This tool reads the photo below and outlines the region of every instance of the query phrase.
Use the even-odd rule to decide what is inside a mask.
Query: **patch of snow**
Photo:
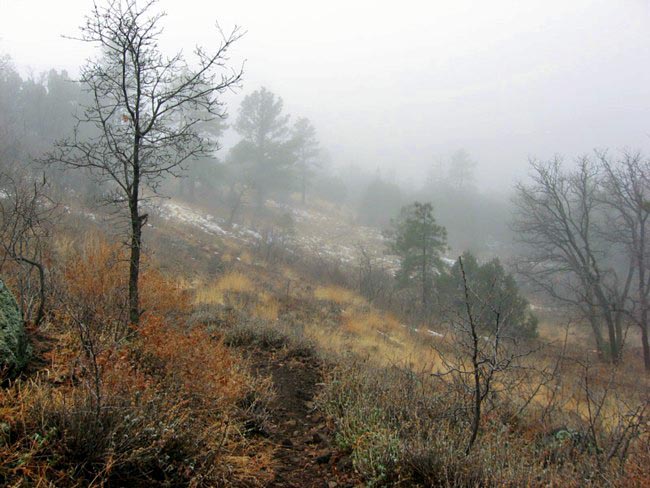
[[[456,260],[446,257],[442,257],[441,260],[450,267],[452,267],[456,262]]]
[[[241,232],[244,234],[251,236],[256,239],[258,240],[262,240],[262,236],[257,232],[253,230],[249,229],[245,229]]]
[[[164,202],[158,209],[162,217],[168,220],[172,219],[192,225],[201,229],[211,234],[225,235],[229,234],[217,222],[215,218],[209,214],[201,215],[188,207],[171,202]]]

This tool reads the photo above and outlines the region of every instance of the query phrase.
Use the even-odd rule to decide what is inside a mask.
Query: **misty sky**
[[[406,179],[415,180],[441,157],[462,146],[479,162],[479,184],[484,188],[505,189],[514,177],[525,175],[528,156],[547,158],[558,152],[570,157],[599,148],[650,148],[650,3],[646,0],[551,0],[469,1],[459,0],[403,1],[333,0],[326,2],[161,0],[167,13],[164,49],[191,51],[193,44],[208,46],[215,41],[214,20],[227,30],[237,23],[248,32],[235,48],[233,64],[247,58],[244,94],[264,85],[284,98],[289,113],[310,117],[337,164],[355,163],[385,172],[392,167]],[[63,67],[73,74],[91,52],[86,45],[60,38],[62,34],[74,34],[92,3],[88,0],[0,0],[0,53],[9,53],[22,74]],[[233,98],[230,112],[234,115],[241,95]]]

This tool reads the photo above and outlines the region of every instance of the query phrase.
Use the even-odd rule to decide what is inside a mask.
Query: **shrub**
[[[105,351],[98,360],[102,364],[101,401],[97,398],[93,383],[86,378],[90,371],[79,370],[77,379],[58,387],[42,381],[14,387],[13,393],[5,393],[6,404],[21,406],[10,418],[8,448],[22,454],[0,461],[0,480],[7,482],[23,477],[34,480],[44,478],[51,482],[58,479],[61,485],[85,484],[91,481],[135,485],[181,485],[210,486],[222,482],[231,467],[226,461],[227,454],[238,447],[238,425],[260,415],[263,399],[270,397],[268,382],[254,379],[239,366],[240,361],[230,353],[221,340],[213,338],[203,329],[197,327],[188,333],[165,324],[161,319],[144,321],[136,343]]]
[[[601,486],[605,484],[617,486],[643,486],[637,480],[647,480],[646,472],[640,467],[639,459],[647,459],[647,442],[635,447],[635,454],[627,464],[612,463],[599,465],[595,452],[576,429],[569,430],[569,438],[540,444],[548,435],[535,419],[518,418],[515,422],[508,413],[508,405],[497,403],[486,417],[486,424],[470,456],[465,454],[470,417],[464,402],[451,387],[429,375],[420,375],[399,367],[377,368],[370,363],[350,358],[333,368],[317,404],[333,422],[339,447],[350,452],[355,467],[369,485],[398,486]]]
[[[470,252],[465,252],[462,257],[468,286],[471,291],[470,302],[473,311],[477,314],[476,321],[486,333],[495,332],[488,327],[494,327],[494,311],[498,311],[501,319],[500,327],[503,332],[502,336],[506,336],[514,338],[533,338],[537,336],[538,319],[531,312],[528,301],[522,296],[512,275],[506,272],[498,258],[481,265]],[[442,315],[463,315],[465,311],[465,297],[460,264],[458,259],[448,272],[439,274],[436,278],[436,287],[438,291],[439,304]]]
[[[125,324],[126,301],[120,248],[97,239],[85,242],[76,256],[74,252],[59,254],[62,262],[56,277],[58,295],[50,329],[52,343],[46,356],[49,366],[31,379],[21,380],[0,391],[0,484],[26,483],[31,486],[81,486],[110,484],[120,486],[222,486],[226,478],[233,480],[268,476],[270,461],[261,454],[255,457],[255,466],[240,462],[247,449],[255,450],[255,443],[242,437],[244,426],[253,419],[260,422],[270,395],[270,380],[255,378],[247,372],[240,357],[225,346],[222,335],[199,324],[187,328],[185,320],[188,310],[187,293],[152,267],[143,272],[142,303],[145,310],[137,331]]]

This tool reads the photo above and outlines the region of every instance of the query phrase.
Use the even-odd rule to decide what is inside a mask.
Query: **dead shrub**
[[[541,432],[536,419],[523,417],[514,422],[508,412],[509,404],[495,399],[474,449],[469,456],[465,451],[471,415],[463,398],[430,374],[424,375],[396,366],[385,368],[376,367],[369,361],[350,358],[343,361],[331,371],[317,403],[335,425],[337,445],[351,454],[355,467],[370,486],[549,486],[642,486],[648,476],[642,467],[643,459],[648,459],[647,440],[629,447],[630,453],[626,461],[620,464],[615,458],[609,465],[598,459],[599,451],[579,442],[585,437],[556,440]],[[581,431],[588,432],[588,425],[584,424]]]
[[[134,343],[102,354],[101,402],[98,402],[91,382],[84,382],[83,371],[65,385],[56,387],[46,382],[32,383],[27,392],[16,387],[11,405],[21,405],[15,419],[8,421],[10,443],[24,457],[0,462],[0,479],[17,479],[31,469],[36,480],[40,475],[49,481],[63,475],[61,485],[74,485],[74,480],[83,479],[85,483],[110,483],[146,486],[151,484],[170,486],[186,485],[211,486],[222,483],[230,468],[226,457],[238,449],[243,424],[253,417],[259,420],[263,399],[270,397],[269,385],[248,375],[220,340],[211,338],[209,333],[198,327],[188,332],[167,325],[160,319],[144,321],[138,340]],[[37,445],[27,439],[38,439]]]
[[[244,425],[252,419],[261,422],[266,402],[271,397],[269,380],[252,378],[242,364],[242,360],[225,346],[221,335],[201,325],[187,327],[184,321],[190,306],[186,292],[152,267],[142,274],[142,303],[145,311],[137,331],[126,322],[126,276],[122,250],[98,238],[88,240],[75,252],[61,252],[57,278],[58,296],[52,320],[52,350],[47,353],[48,367],[32,379],[18,381],[0,392],[0,485],[23,483],[42,486],[81,486],[109,484],[119,486],[212,486],[225,484],[227,479],[251,479],[255,470],[263,478],[270,460],[260,453],[254,466],[240,462],[252,441],[243,442]]]

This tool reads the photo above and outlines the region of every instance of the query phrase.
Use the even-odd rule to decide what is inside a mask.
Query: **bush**
[[[499,313],[500,321],[501,337],[520,338],[533,338],[537,336],[537,329],[538,319],[531,313],[528,301],[522,296],[512,275],[506,272],[498,258],[481,265],[470,252],[465,252],[462,257],[468,287],[471,291],[470,302],[473,312],[477,314],[476,320],[480,327],[487,333],[494,333],[494,319],[495,311]],[[454,315],[465,316],[465,297],[460,265],[458,259],[448,272],[439,274],[436,279],[436,287],[438,292],[440,312],[444,316]]]
[[[647,459],[642,441],[627,464],[620,464],[614,459],[611,464],[599,464],[594,451],[577,429],[570,430],[570,438],[543,443],[549,436],[537,421],[523,417],[513,420],[508,403],[496,403],[487,415],[479,440],[469,456],[465,454],[470,418],[463,399],[451,385],[427,375],[419,375],[400,367],[378,368],[352,357],[344,361],[332,370],[322,393],[318,399],[318,405],[334,423],[338,447],[351,453],[355,468],[370,486],[541,486],[643,486],[633,481],[648,478],[639,468],[638,459]]]
[[[13,376],[18,373],[25,367],[31,356],[31,347],[29,343],[25,326],[19,308],[13,295],[2,280],[0,280],[0,380],[2,380],[4,375]]]
[[[118,486],[212,486],[225,484],[225,480],[250,479],[253,473],[263,479],[270,471],[263,455],[258,455],[252,466],[241,462],[247,449],[256,449],[253,441],[243,439],[244,425],[263,416],[266,401],[271,397],[269,380],[255,378],[247,372],[240,357],[225,346],[222,335],[197,324],[190,328],[186,326],[187,295],[172,281],[150,268],[143,275],[142,302],[146,311],[137,330],[130,329],[123,321],[124,300],[123,263],[119,258],[120,250],[99,241],[85,244],[78,255],[62,252],[63,263],[57,276],[58,294],[53,323],[49,325],[53,345],[45,357],[49,366],[34,377],[16,382],[0,392],[0,485],[26,483],[31,486],[81,486],[110,484]]]
[[[63,485],[85,484],[92,480],[112,483],[147,486],[151,484],[169,486],[187,485],[210,486],[221,483],[232,467],[226,461],[226,457],[238,444],[238,425],[260,416],[261,402],[270,397],[268,382],[254,379],[239,366],[240,361],[227,350],[222,342],[198,327],[187,334],[159,321],[150,320],[144,324],[136,343],[104,353],[99,360],[103,365],[99,399],[87,371],[81,370],[73,383],[54,388],[47,381],[30,383],[27,387],[16,385],[11,399],[6,395],[6,403],[23,406],[9,425],[9,442],[5,441],[7,450],[21,453],[20,457],[9,457],[0,462],[0,480],[7,482],[21,478],[57,480]]]

